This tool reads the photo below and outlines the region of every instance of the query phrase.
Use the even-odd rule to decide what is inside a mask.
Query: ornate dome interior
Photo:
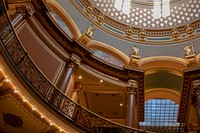
[[[194,46],[194,50],[197,54],[199,50],[200,52],[199,40],[198,38],[200,30],[199,22],[200,16],[199,18],[200,10],[199,11],[200,2],[197,0],[192,0],[186,1],[182,0],[172,1],[168,2],[170,7],[169,9],[170,13],[168,17],[161,17],[153,20],[153,12],[154,1],[140,1],[134,0],[130,1],[130,11],[129,16],[121,11],[123,10],[117,10],[114,5],[117,0],[103,1],[105,0],[98,1],[92,0],[88,0],[66,1],[56,0],[61,5],[63,9],[67,11],[74,21],[80,30],[81,33],[83,33],[89,25],[94,24],[95,30],[93,34],[93,39],[100,42],[104,43],[117,49],[129,57],[133,46],[139,46],[139,53],[142,58],[150,57],[155,56],[171,56],[180,58],[184,58],[185,53],[184,48],[187,43],[193,42]]]
[[[99,133],[116,132],[122,133],[131,131],[144,132],[173,133],[198,132],[200,124],[200,115],[197,110],[200,109],[200,103],[197,102],[199,97],[198,92],[200,84],[200,0],[18,0],[2,0],[0,4],[2,11],[0,10],[0,104],[5,108],[0,108],[0,132],[7,133],[12,133],[15,128],[17,133],[25,133],[32,128],[31,123],[36,127],[38,127],[36,132],[52,133],[63,132],[69,133],[90,132]],[[9,121],[9,118],[16,120],[16,123]]]

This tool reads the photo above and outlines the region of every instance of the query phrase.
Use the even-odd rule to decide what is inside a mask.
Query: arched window
[[[145,129],[158,132],[163,131],[163,132],[167,132],[171,131],[173,132],[177,130],[179,126],[179,123],[177,122],[178,108],[178,104],[171,100],[167,99],[152,99],[145,102],[145,118],[144,122],[140,122],[140,127],[143,129]]]
[[[123,67],[124,63],[123,63],[118,59],[110,54],[100,50],[94,49],[91,50],[95,53],[93,54],[105,61],[120,67]]]
[[[52,10],[49,12],[52,17],[58,25],[69,37],[73,38],[73,37],[69,29],[65,23],[62,18],[61,18]]]

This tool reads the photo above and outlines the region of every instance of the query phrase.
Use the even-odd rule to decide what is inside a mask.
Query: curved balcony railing
[[[5,57],[7,62],[15,72],[15,74],[19,76],[18,78],[24,82],[28,86],[29,90],[35,94],[39,98],[44,102],[57,113],[61,115],[68,121],[74,125],[80,128],[85,132],[104,133],[148,133],[147,131],[131,128],[121,125],[117,124],[97,115],[82,107],[78,104],[74,102],[66,96],[51,83],[38,69],[34,64],[34,63],[31,59],[28,54],[23,48],[14,31],[7,13],[5,4],[3,0],[1,0],[0,3],[1,10],[0,11],[0,50],[3,57]]]

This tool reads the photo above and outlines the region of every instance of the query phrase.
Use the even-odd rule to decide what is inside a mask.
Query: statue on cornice
[[[89,25],[89,26],[85,32],[80,36],[79,40],[82,44],[86,45],[91,41],[92,37],[92,35],[95,29],[94,28],[93,24]]]
[[[139,50],[138,46],[133,46],[132,48],[132,52],[131,53],[129,65],[133,67],[134,68],[138,67],[139,62],[141,57],[139,55]]]
[[[185,54],[186,63],[188,67],[188,68],[192,68],[197,66],[197,62],[195,53],[194,52],[194,46],[193,42],[188,43],[190,44],[186,44],[185,48],[184,46]]]
[[[95,30],[93,25],[91,24],[87,29],[85,32],[87,35],[92,36],[92,35],[94,31]]]
[[[139,54],[139,50],[138,46],[134,46],[132,47],[132,51],[131,55],[138,56]]]
[[[185,46],[184,48],[186,55],[186,56],[191,55],[195,54],[194,53],[193,43],[191,42],[190,44],[186,44],[186,48]]]

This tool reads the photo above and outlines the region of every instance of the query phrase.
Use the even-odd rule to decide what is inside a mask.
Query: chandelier
[[[162,17],[166,17],[170,15],[170,0],[146,0],[149,2],[153,1],[153,15],[152,13],[153,19],[158,19]],[[131,7],[131,2],[135,1],[133,0],[115,0],[114,6],[117,10],[122,12],[127,15],[129,15]]]

